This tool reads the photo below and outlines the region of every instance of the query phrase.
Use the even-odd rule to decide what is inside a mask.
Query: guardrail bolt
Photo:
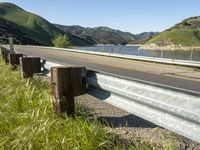
[[[41,66],[40,57],[20,57],[20,58],[21,74],[22,78],[26,78],[33,77],[34,73],[41,73]]]
[[[13,69],[18,68],[16,67],[20,65],[20,59],[19,61],[20,57],[23,57],[23,54],[18,54],[10,53],[9,56],[9,61],[12,68]]]
[[[84,94],[86,91],[86,81],[85,83],[86,75],[86,71],[85,67],[52,67],[51,70],[51,79],[52,91],[54,96],[54,100],[53,105],[56,113],[59,115],[63,113],[65,113],[68,115],[73,115],[73,114],[75,111],[74,96],[76,96]]]

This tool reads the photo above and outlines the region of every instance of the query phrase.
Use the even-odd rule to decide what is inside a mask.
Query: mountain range
[[[158,32],[144,32],[140,34],[133,34],[129,32],[125,32],[118,30],[113,29],[106,27],[94,27],[96,28],[82,27],[77,25],[71,26],[66,26],[55,24],[56,27],[65,32],[70,33],[74,35],[78,36],[85,39],[91,40],[97,44],[123,44],[121,45],[128,44],[139,44],[144,43],[141,41],[144,41],[158,34]]]
[[[85,40],[73,35],[69,33],[66,33],[62,31],[57,28],[52,24],[43,18],[35,14],[28,12],[21,8],[13,4],[9,3],[0,3],[0,18],[2,23],[4,19],[6,21],[7,21],[12,28],[14,28],[16,32],[21,33],[25,36],[27,36],[36,41],[41,45],[45,45],[50,46],[52,45],[52,40],[58,36],[60,34],[67,34],[70,40],[71,44],[76,45],[88,45],[92,44]],[[24,44],[30,44],[30,43],[34,44],[34,42],[31,42],[25,43],[21,41]],[[9,36],[4,33],[4,34],[0,36],[6,37]],[[14,33],[9,31],[7,31],[15,37],[15,35],[11,33]],[[1,24],[1,26],[5,26],[5,24]]]
[[[70,44],[77,46],[82,46],[98,44],[136,44],[141,43],[145,41],[153,36],[159,34],[156,32],[151,32],[143,33],[135,35],[128,32],[124,32],[119,30],[112,29],[107,27],[86,28],[79,26],[66,26],[55,24],[49,22],[43,18],[35,14],[29,12],[11,3],[0,3],[0,43],[3,44],[8,43],[7,37],[12,36],[14,37],[14,42],[18,44],[44,45],[49,46],[53,46],[52,42],[58,35],[62,34],[62,35],[66,34],[69,38]]]

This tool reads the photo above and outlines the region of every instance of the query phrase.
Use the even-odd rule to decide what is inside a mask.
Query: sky
[[[152,31],[162,31],[189,17],[196,16],[200,16],[200,0],[0,0],[0,2],[10,2],[15,4],[19,6],[28,11],[32,12],[41,16],[52,23],[55,23],[65,25],[79,25],[85,27],[90,27],[105,26],[124,31],[130,32],[135,34],[138,33]]]

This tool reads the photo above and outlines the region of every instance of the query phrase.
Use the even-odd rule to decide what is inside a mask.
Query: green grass
[[[161,42],[159,41],[169,40],[173,43],[175,44],[179,44],[185,46],[200,46],[200,40],[195,36],[194,31],[195,30],[189,29],[171,29],[173,30],[163,32],[157,36],[147,42],[146,44],[157,43]]]
[[[166,42],[169,41],[174,44],[176,45],[180,45],[188,47],[195,46],[200,46],[200,17],[192,17],[187,19],[186,19],[181,22],[177,24],[173,27],[162,32],[158,35],[146,42],[145,44],[156,44],[160,46],[165,45]]]
[[[48,84],[36,79],[22,80],[20,76],[19,71],[12,71],[0,59],[0,150],[15,149],[32,149],[36,150],[45,149],[59,149],[57,150],[66,149],[82,149],[86,150],[107,149],[124,149],[123,145],[120,146],[118,141],[115,135],[107,131],[101,124],[96,121],[91,122],[87,119],[86,115],[79,106],[76,110],[76,114],[74,118],[70,118],[66,116],[60,117],[54,114],[52,106],[52,99],[51,92],[50,88]],[[135,149],[135,145],[129,148],[131,149]]]

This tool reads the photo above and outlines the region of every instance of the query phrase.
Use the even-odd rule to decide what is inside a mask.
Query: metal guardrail
[[[191,95],[189,93],[175,89],[171,89],[154,85],[139,82],[117,77],[112,76],[101,73],[97,73],[93,72],[88,78],[87,80],[90,87],[90,94],[99,98],[106,102],[111,104],[128,112],[136,115],[149,121],[182,135],[198,142],[200,142],[200,97]]]
[[[193,92],[166,86],[144,81],[142,81],[135,79],[129,79],[124,77],[120,77],[112,75],[105,73],[97,72],[89,70],[87,75],[88,93],[110,104],[128,112],[135,115],[161,126],[186,137],[195,141],[200,142],[200,93],[193,93]],[[63,66],[58,64],[47,61],[44,66],[47,70],[52,67],[59,66]]]

